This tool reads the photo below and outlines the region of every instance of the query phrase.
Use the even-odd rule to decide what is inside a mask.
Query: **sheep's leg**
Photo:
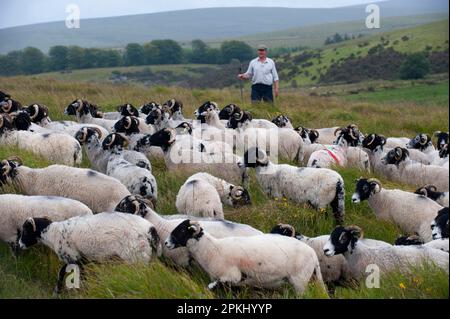
[[[17,242],[11,242],[9,246],[10,246],[11,252],[14,258],[17,259],[19,255],[20,249],[20,247]]]
[[[66,263],[61,268],[58,274],[57,284],[56,285],[54,289],[54,295],[56,295],[60,294],[63,288],[63,283],[66,273],[67,266],[70,264]]]

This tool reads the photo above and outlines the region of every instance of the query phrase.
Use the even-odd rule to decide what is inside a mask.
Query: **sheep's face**
[[[437,192],[437,188],[435,186],[431,185],[427,185],[423,187],[416,190],[415,193],[415,194],[424,196],[429,198],[436,201],[441,194],[440,192]]]
[[[102,138],[102,133],[98,128],[84,127],[83,126],[75,135],[75,139],[82,145],[86,143],[90,143],[96,139],[98,140]]]
[[[271,231],[270,233],[273,234],[277,234],[288,237],[294,237],[296,236],[296,232],[294,227],[290,225],[286,224],[279,224],[275,226],[274,226]]]
[[[439,157],[442,158],[447,158],[449,154],[448,151],[448,144],[443,145],[439,151]]]
[[[232,115],[233,117],[233,114],[238,113],[241,111],[239,107],[237,105],[233,104],[230,104],[226,106],[219,112],[219,119],[222,120],[229,120]]]
[[[139,115],[139,111],[131,104],[128,103],[123,105],[118,106],[117,110],[121,115],[122,116],[133,116],[138,117]]]
[[[431,225],[432,233],[432,237],[434,240],[437,239],[449,238],[449,208],[445,207],[438,212],[438,215],[432,223]]]
[[[283,115],[280,115],[272,119],[272,123],[274,123],[277,127],[281,128],[285,128],[286,126],[290,124],[291,126],[291,122],[290,120],[287,116]]]
[[[413,236],[401,236],[397,238],[394,244],[394,245],[399,246],[410,246],[423,245],[424,243],[424,242],[420,237],[416,235],[411,235]]]
[[[313,143],[310,138],[310,133],[309,135],[310,130],[301,126],[298,127],[294,129],[300,136],[303,140],[305,142],[313,144]]]
[[[180,247],[185,247],[188,243],[188,241],[193,239],[197,240],[203,236],[203,230],[197,222],[192,222],[189,220],[185,220],[174,229],[169,236],[165,242],[166,247],[171,250]]]
[[[227,198],[228,205],[235,207],[239,207],[252,204],[251,203],[251,201],[250,196],[247,190],[240,186],[230,186],[229,192]]]
[[[213,115],[217,114],[217,112],[214,106],[213,105],[209,105],[204,112],[201,113],[201,117],[202,116],[207,120],[213,117]]]
[[[31,121],[30,115],[25,111],[20,111],[11,115],[13,125],[17,130],[21,130],[26,131],[30,128],[32,122]]]
[[[149,208],[153,209],[153,204],[149,201],[146,200],[140,196],[136,195],[130,195],[126,197],[116,206],[115,211],[125,213],[136,215],[138,215],[144,218],[147,214],[147,208]]]
[[[399,147],[396,147],[388,152],[384,158],[382,158],[381,162],[385,165],[390,165],[390,164],[398,166],[401,163],[407,159],[409,155],[409,151],[407,149]]]
[[[175,129],[178,135],[179,134],[187,134],[192,135],[193,129],[191,124],[187,122],[182,122],[182,123],[178,125]]]
[[[9,115],[5,114],[0,114],[0,134],[7,130],[11,130],[13,128],[12,121],[12,120]]]
[[[248,112],[241,111],[238,113],[234,113],[233,116],[231,116],[227,124],[227,127],[231,129],[236,129],[240,127],[246,122],[250,122],[252,121],[252,117],[250,113]]]
[[[383,150],[383,148],[386,143],[386,138],[383,136],[375,134],[371,134],[364,138],[364,139],[362,143],[363,148],[369,149],[371,151],[379,150]]]
[[[46,106],[37,104],[33,104],[24,109],[29,115],[32,122],[37,123],[38,123],[47,117],[48,117],[48,109]]]
[[[121,135],[116,133],[111,133],[113,134],[110,134],[103,140],[102,145],[103,150],[108,150],[117,149],[121,150],[128,147],[128,141],[125,137]]]
[[[124,133],[128,135],[140,133],[139,126],[139,120],[137,117],[131,116],[126,116],[124,117],[123,117],[114,124],[114,131],[120,133]]]
[[[406,148],[413,149],[423,150],[432,145],[432,140],[430,136],[426,134],[420,134],[418,135],[412,139],[410,141],[406,146]]]
[[[357,242],[362,236],[362,231],[359,227],[355,226],[351,226],[347,227],[338,226],[331,234],[323,249],[324,254],[329,257],[340,254],[343,254],[347,252],[351,253],[356,246]]]
[[[147,115],[152,111],[155,109],[161,109],[161,105],[158,103],[153,101],[146,104],[141,107],[140,112],[145,114]]]
[[[255,168],[259,166],[267,166],[269,162],[269,160],[265,152],[256,147],[257,148],[251,148],[245,152],[243,158],[243,162],[238,164],[240,166],[246,167]]]
[[[216,102],[207,101],[198,108],[194,113],[197,119],[201,121],[201,123],[206,123],[206,119],[204,115],[202,115],[209,107],[213,108],[217,113],[219,113],[219,109]]]
[[[0,113],[5,113],[10,114],[18,111],[22,109],[22,107],[21,103],[10,98],[7,98],[0,101]]]
[[[78,99],[74,101],[67,106],[64,112],[67,115],[88,114],[90,113],[90,107],[88,102]]]
[[[166,128],[155,133],[147,138],[147,136],[140,140],[138,143],[140,142],[142,144],[135,146],[141,148],[147,146],[155,146],[160,147],[165,151],[175,142],[176,136],[176,132],[174,129],[170,129]]]
[[[449,143],[449,132],[446,132],[436,131],[434,134],[435,137],[437,137],[437,146],[438,150],[442,150],[440,149],[445,145]]]
[[[356,186],[354,194],[352,196],[352,202],[355,203],[359,203],[362,201],[369,199],[372,195],[377,193],[381,191],[381,184],[378,180],[374,179],[367,179],[361,178],[356,182]]]
[[[15,169],[21,165],[18,161],[10,160],[5,160],[7,159],[0,161],[0,187],[4,185],[8,182],[10,178],[14,178],[17,173]]]
[[[26,249],[36,244],[40,241],[42,235],[48,228],[52,221],[47,218],[30,218],[23,224],[20,235],[19,244],[22,249]]]
[[[157,124],[162,121],[163,117],[163,112],[161,109],[157,108],[150,112],[146,118],[146,124],[150,124],[153,125]]]
[[[337,139],[333,143],[342,147],[352,146],[354,147],[358,146],[359,142],[359,131],[356,130],[358,129],[352,128],[340,128],[335,131],[335,136],[337,136]]]
[[[182,111],[183,103],[180,101],[175,99],[171,99],[167,101],[162,105],[163,110],[165,108],[169,109],[172,114],[175,113],[181,113]]]

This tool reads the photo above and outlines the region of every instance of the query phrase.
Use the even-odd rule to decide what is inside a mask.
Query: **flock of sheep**
[[[41,243],[51,248],[63,263],[55,290],[61,292],[68,265],[90,261],[103,262],[114,258],[129,263],[147,263],[156,256],[163,256],[181,267],[187,267],[195,261],[211,278],[210,289],[223,285],[275,288],[288,281],[300,295],[313,280],[326,290],[324,283],[363,279],[368,265],[375,264],[384,272],[393,270],[412,271],[413,267],[428,260],[448,272],[449,256],[449,193],[448,132],[436,132],[437,150],[428,134],[420,134],[412,138],[389,138],[376,134],[363,134],[356,125],[320,129],[294,128],[288,117],[281,115],[272,120],[253,119],[251,114],[233,103],[221,109],[213,102],[206,102],[196,110],[194,119],[186,119],[183,114],[183,104],[174,98],[163,104],[151,102],[137,109],[131,104],[120,105],[117,112],[102,113],[97,106],[79,98],[66,106],[65,113],[76,117],[77,121],[51,121],[46,105],[34,104],[25,107],[5,92],[0,92],[0,146],[16,147],[40,156],[55,164],[34,170],[13,155],[0,161],[0,187],[19,194],[0,194],[0,239],[10,245],[14,255],[18,256],[20,250]],[[222,205],[236,207],[252,204],[248,189],[249,169],[254,169],[257,181],[267,196],[310,205],[317,210],[331,208],[337,226],[330,234],[312,238],[302,235],[290,225],[278,224],[269,235],[248,225],[226,221]],[[384,188],[380,181],[361,177],[357,182],[352,199],[354,205],[366,199],[377,218],[394,222],[406,233],[394,244],[363,238],[361,227],[345,225],[345,191],[343,178],[334,170],[335,166],[352,167],[417,187],[416,193]],[[176,198],[177,215],[161,215],[157,214],[158,186],[150,165],[154,159],[164,159],[169,172],[181,170],[192,174],[181,187]],[[89,159],[92,169],[80,168],[83,147]],[[278,158],[292,162],[298,165],[277,164]]]

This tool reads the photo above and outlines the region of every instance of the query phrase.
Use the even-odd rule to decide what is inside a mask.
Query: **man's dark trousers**
[[[258,84],[253,84],[252,87],[251,98],[252,102],[259,102],[262,100],[269,103],[273,103],[273,90],[272,85]]]

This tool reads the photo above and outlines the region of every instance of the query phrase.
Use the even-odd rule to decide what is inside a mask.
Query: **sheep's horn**
[[[33,104],[32,107],[34,110],[34,115],[29,117],[31,118],[29,119],[34,120],[36,118],[39,112],[39,106],[37,104]]]
[[[230,104],[230,108],[231,110],[230,114],[232,114],[233,113],[235,109],[235,105],[234,104]]]
[[[82,144],[83,143],[86,141],[87,137],[87,127],[83,127],[82,132],[83,130],[83,138],[81,140]]]
[[[170,135],[169,144],[173,143],[175,141],[176,137],[176,131],[170,128],[171,129],[168,129]]]
[[[11,110],[12,106],[12,101],[13,100],[9,99],[5,102],[7,103],[3,103],[2,108],[2,110],[6,113],[7,113]]]
[[[242,111],[240,111],[239,114],[241,116],[238,116],[237,115],[236,120],[240,121],[243,117],[244,116],[244,112]]]
[[[382,184],[378,179],[374,178],[371,178],[366,181],[369,183],[376,183],[380,188],[380,189],[382,188]]]
[[[27,223],[28,222],[32,225],[33,231],[34,232],[36,232],[37,229],[36,226],[34,219],[30,217],[30,218],[27,219]]]
[[[336,136],[338,131],[342,131],[344,129],[341,128],[339,128],[334,131],[334,136]]]
[[[98,127],[94,127],[93,130],[97,132],[99,136],[99,140],[100,139],[103,137],[103,133],[102,132]]]
[[[278,226],[282,227],[280,228],[285,228],[291,230],[292,235],[291,236],[291,237],[295,237],[296,233],[296,232],[295,228],[291,225],[287,224],[279,224]]]
[[[399,147],[398,146],[395,150],[395,158],[396,160],[400,160],[403,154],[403,149]]]
[[[126,122],[124,123],[130,123],[127,125],[128,124],[124,124],[125,129],[127,129],[128,130],[131,126],[132,122],[131,117],[125,117],[124,121]]]
[[[4,116],[0,115],[0,128],[4,127],[3,126],[4,120],[3,121],[3,117]]]
[[[372,139],[366,144],[369,146],[375,141],[376,135],[375,134],[371,134],[370,136]]]
[[[140,204],[138,200],[136,199],[132,201],[132,204],[134,208],[134,210],[133,214],[135,214],[135,215],[139,213],[140,208]]]
[[[420,145],[426,145],[428,139],[426,135],[425,134],[421,134],[420,137]]]
[[[354,140],[358,139],[354,136],[354,132],[353,129],[351,129],[349,130],[349,134]]]
[[[111,134],[112,138],[111,136],[111,142],[106,144],[106,146],[110,147],[114,142],[116,137],[116,134],[112,133],[114,134]]]
[[[319,132],[317,130],[313,129],[309,131],[311,132],[309,133],[316,135],[314,136],[319,137]]]
[[[11,156],[9,157],[5,160],[10,161],[15,161],[21,165],[23,165],[23,160],[18,156]]]
[[[195,221],[191,221],[190,224],[190,225],[189,229],[193,229],[195,230],[194,235],[194,236],[199,234],[201,230],[201,227],[199,223]]]
[[[437,190],[436,186],[432,185],[426,185],[422,188],[433,190],[431,191],[436,192]]]

